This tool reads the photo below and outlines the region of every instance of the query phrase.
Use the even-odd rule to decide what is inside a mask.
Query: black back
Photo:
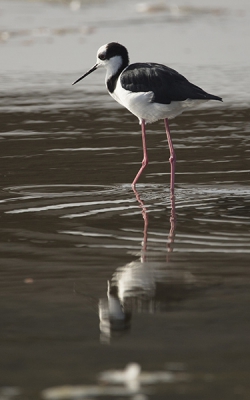
[[[151,101],[163,104],[169,104],[173,101],[183,101],[187,99],[208,100],[212,99],[222,101],[220,97],[209,94],[197,86],[191,83],[183,76],[176,71],[164,65],[155,63],[135,63],[128,66],[122,74],[121,77],[121,84],[124,89],[133,92],[145,92],[152,91],[154,95]]]

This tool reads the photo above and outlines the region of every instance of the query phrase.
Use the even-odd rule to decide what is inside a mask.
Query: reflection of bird
[[[124,332],[130,328],[130,323],[131,315],[130,311],[124,310],[123,306],[119,298],[117,291],[117,287],[110,285],[110,281],[108,283],[107,299],[101,299],[99,302],[99,312],[101,337],[101,341],[107,342],[111,335],[111,334]]]
[[[107,71],[105,82],[110,95],[118,102],[125,107],[132,113],[137,116],[142,127],[143,157],[142,165],[131,186],[134,188],[140,176],[148,163],[145,123],[155,122],[160,119],[164,119],[170,153],[171,175],[171,193],[174,194],[175,163],[176,158],[170,134],[168,120],[180,114],[188,107],[209,100],[217,100],[222,101],[222,98],[207,93],[197,86],[191,83],[183,76],[176,71],[164,65],[153,63],[139,63],[129,64],[129,58],[127,49],[119,43],[112,42],[99,48],[97,55],[97,62],[90,70],[73,83],[73,85],[101,66],[105,67]]]

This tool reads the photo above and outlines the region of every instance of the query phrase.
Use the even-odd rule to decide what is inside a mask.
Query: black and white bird
[[[165,126],[170,153],[171,177],[170,184],[171,194],[174,195],[175,170],[176,158],[171,138],[168,120],[177,116],[191,106],[199,104],[209,100],[214,100],[223,101],[220,97],[207,93],[199,87],[191,83],[183,76],[173,69],[161,64],[155,63],[137,63],[129,64],[129,57],[127,49],[122,45],[115,42],[111,42],[100,47],[97,53],[97,62],[92,68],[73,83],[75,84],[100,67],[106,67],[106,75],[105,82],[109,93],[115,100],[126,108],[133,114],[138,117],[142,130],[143,156],[142,165],[132,183],[132,187],[134,190],[138,180],[148,163],[145,125],[156,121],[160,119],[164,119]]]

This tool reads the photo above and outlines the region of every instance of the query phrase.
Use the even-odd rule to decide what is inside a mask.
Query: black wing
[[[191,83],[183,76],[176,71],[164,65],[155,63],[136,63],[128,66],[122,74],[121,77],[121,84],[124,89],[134,92],[145,92],[152,91],[154,95],[151,101],[163,104],[169,104],[173,101],[183,101],[187,99],[195,99],[208,100],[213,99],[223,101],[220,97],[212,95],[207,93],[197,86]]]

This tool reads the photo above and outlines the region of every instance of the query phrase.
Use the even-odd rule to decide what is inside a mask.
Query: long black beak
[[[94,71],[98,68],[99,64],[95,64],[90,70],[75,81],[71,84],[73,85],[77,83],[87,76],[88,75]]]

